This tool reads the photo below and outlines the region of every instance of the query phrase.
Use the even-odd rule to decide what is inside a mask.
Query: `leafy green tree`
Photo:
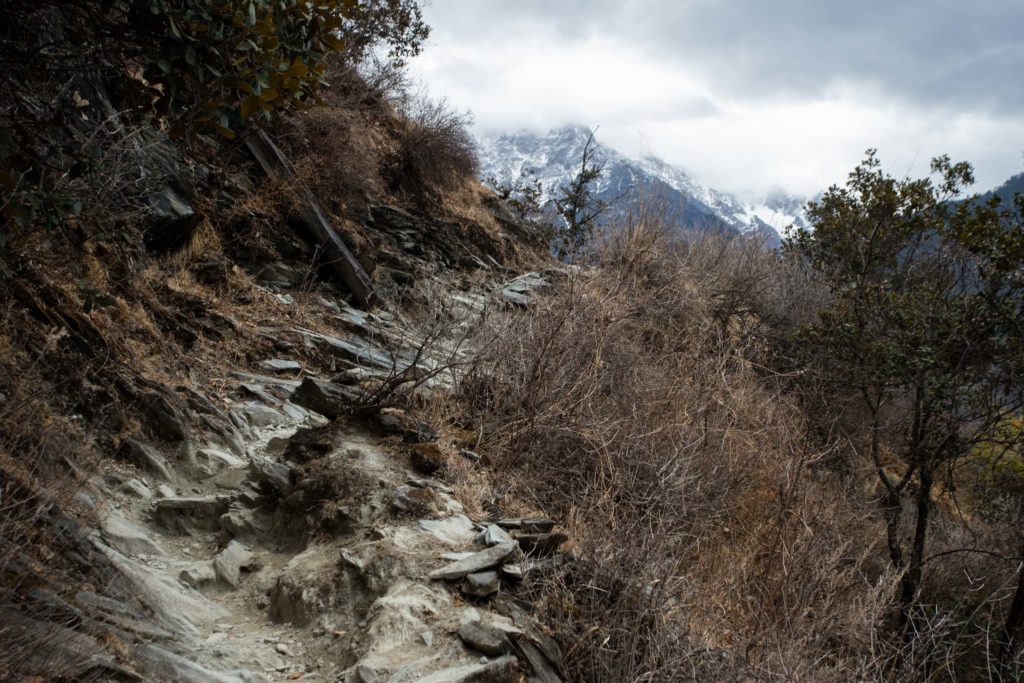
[[[905,620],[912,612],[921,584],[933,497],[942,475],[1024,406],[1024,211],[1024,201],[1018,196],[1015,207],[1005,208],[998,202],[955,201],[973,180],[971,165],[939,157],[932,162],[932,178],[897,180],[885,173],[873,149],[851,174],[845,187],[834,186],[808,208],[813,228],[797,230],[784,247],[807,260],[830,287],[832,299],[816,323],[803,327],[797,338],[813,370],[845,394],[854,394],[869,418],[867,450],[884,492],[881,508],[886,522],[889,557],[902,576],[898,599]],[[910,538],[904,536],[903,515],[911,514]]]
[[[557,212],[565,224],[556,236],[555,250],[560,259],[574,258],[593,236],[599,220],[608,208],[608,204],[594,196],[593,183],[603,174],[602,164],[595,158],[600,147],[591,131],[581,155],[580,170],[571,181],[562,187],[553,201]]]

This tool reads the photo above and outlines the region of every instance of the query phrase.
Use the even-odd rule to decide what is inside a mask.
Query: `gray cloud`
[[[709,139],[700,144],[677,137],[720,135],[776,155],[781,145],[764,141],[773,135],[790,137],[806,168],[799,172],[795,160],[756,160],[749,166],[805,188],[816,182],[831,182],[839,168],[848,168],[864,147],[894,143],[896,155],[913,157],[948,152],[976,162],[981,183],[994,183],[1020,170],[1024,145],[1024,3],[1019,0],[868,0],[845,2],[826,0],[522,0],[518,1],[434,0],[426,9],[436,35],[416,70],[439,94],[452,87],[454,100],[475,110],[484,128],[558,125],[571,119],[604,125],[603,133],[622,141],[639,130],[664,142],[653,150],[674,162],[690,165],[714,178],[727,176],[724,160],[716,171]],[[736,179],[736,189],[755,189],[768,183],[749,177]],[[833,138],[828,135],[826,122],[814,118],[833,117]],[[612,88],[619,97],[590,92],[594,89]],[[732,152],[733,141],[722,139],[722,152]]]

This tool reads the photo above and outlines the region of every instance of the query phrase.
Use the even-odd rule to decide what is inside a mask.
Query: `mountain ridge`
[[[771,194],[759,203],[745,203],[733,195],[704,185],[684,170],[650,154],[636,159],[601,143],[594,157],[604,170],[595,185],[595,195],[598,199],[615,202],[619,200],[636,201],[641,196],[654,197],[664,202],[667,209],[675,213],[684,229],[699,231],[717,230],[761,237],[770,246],[776,246],[790,225],[806,226],[805,200],[780,191]],[[524,129],[511,133],[485,134],[477,137],[482,176],[503,183],[512,183],[525,172],[531,173],[541,182],[541,204],[549,202],[563,185],[576,175],[583,149],[591,134],[590,128],[577,124],[570,124],[539,134]]]

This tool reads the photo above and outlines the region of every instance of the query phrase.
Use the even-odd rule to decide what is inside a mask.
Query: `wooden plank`
[[[335,231],[318,205],[311,191],[303,186],[301,190],[304,200],[301,205],[300,218],[305,226],[323,249],[329,260],[329,264],[340,277],[362,308],[368,310],[376,305],[378,299],[368,275]],[[293,168],[285,155],[273,142],[264,130],[247,137],[246,145],[266,174],[275,180],[292,180],[296,177]]]

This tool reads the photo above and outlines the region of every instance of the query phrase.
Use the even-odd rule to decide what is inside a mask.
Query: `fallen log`
[[[299,216],[303,224],[320,245],[329,259],[329,264],[354,296],[361,307],[368,310],[376,304],[377,296],[368,275],[335,231],[318,205],[309,188],[301,187],[303,198]],[[246,139],[246,146],[268,176],[277,180],[295,180],[294,170],[287,158],[264,131],[258,131]]]

